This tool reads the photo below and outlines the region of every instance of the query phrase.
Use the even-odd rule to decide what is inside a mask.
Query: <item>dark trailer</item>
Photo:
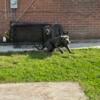
[[[17,43],[30,43],[34,42],[41,43],[45,42],[45,35],[43,33],[43,27],[49,24],[43,24],[29,23],[14,23],[12,24],[11,25],[10,32],[12,40],[12,42]]]
[[[20,23],[16,22],[18,23],[12,23],[10,29],[10,36],[12,40],[13,43],[35,43],[44,44],[48,39],[48,38],[52,38],[51,35],[48,37],[46,33],[45,35],[44,28],[46,26],[50,26],[51,28],[51,34],[56,37],[57,36],[61,35],[63,33],[63,29],[61,25],[57,24],[54,25],[42,23]]]

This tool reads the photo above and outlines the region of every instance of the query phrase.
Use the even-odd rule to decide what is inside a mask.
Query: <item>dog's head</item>
[[[46,35],[50,35],[51,30],[51,26],[50,25],[46,25],[44,28],[44,32]]]
[[[67,35],[61,35],[61,39],[62,43],[66,44],[70,44],[72,42],[69,40],[69,36]]]

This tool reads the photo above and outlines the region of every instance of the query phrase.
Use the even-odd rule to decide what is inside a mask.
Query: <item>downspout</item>
[[[7,0],[5,0],[5,21],[7,18]]]
[[[16,22],[16,9],[12,9],[12,22]]]

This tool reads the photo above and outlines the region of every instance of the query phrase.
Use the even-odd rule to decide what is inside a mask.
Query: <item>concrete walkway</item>
[[[19,47],[14,47],[14,45],[7,45],[3,46],[5,45],[0,45],[0,53],[13,52],[17,52],[30,51],[34,51],[32,50],[37,51],[37,49],[32,46],[34,45],[22,45]],[[71,43],[70,46],[71,49],[79,49],[83,48],[81,49],[88,48],[100,48],[100,40],[99,42],[95,42],[81,43]]]
[[[100,48],[100,42],[89,42],[87,43],[74,43],[70,44],[70,46],[72,49],[76,49],[87,48]]]
[[[78,83],[28,83],[30,84],[24,83],[26,84],[1,84],[0,87],[0,100],[88,100]]]

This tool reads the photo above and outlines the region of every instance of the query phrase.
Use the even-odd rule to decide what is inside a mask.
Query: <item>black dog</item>
[[[45,44],[43,48],[47,48],[48,53],[49,52],[52,52],[56,49],[54,48],[58,48],[58,50],[62,53],[64,52],[60,49],[63,47],[65,47],[69,52],[70,54],[71,52],[71,51],[69,47],[68,46],[70,42],[69,37],[68,35],[62,35],[57,37],[56,37],[48,40]]]
[[[66,33],[64,33],[62,26],[58,24],[54,24],[56,25],[46,25],[43,29],[43,37],[45,34],[45,39],[43,39],[44,43],[43,41],[43,46],[44,47],[40,48],[37,47],[38,50],[44,50],[44,48],[46,48],[48,52],[53,52],[57,47],[58,49],[62,54],[63,52],[64,51],[60,48],[64,47],[68,49],[66,50],[70,51],[68,52],[71,53],[71,51],[69,47],[68,46],[68,45],[70,42],[68,34],[68,32]]]

